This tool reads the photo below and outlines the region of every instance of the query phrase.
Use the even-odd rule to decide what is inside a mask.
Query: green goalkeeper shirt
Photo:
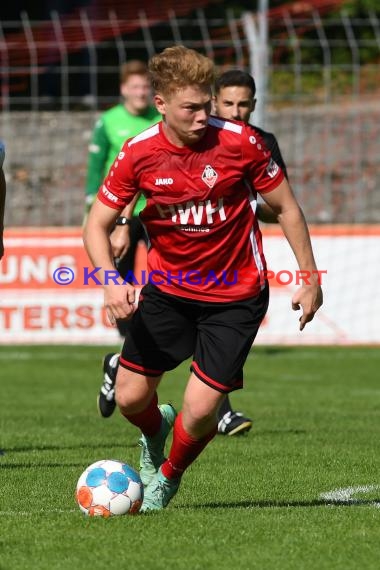
[[[86,205],[91,205],[109,169],[126,139],[133,137],[139,134],[144,130],[161,120],[161,116],[155,108],[151,106],[147,110],[143,115],[133,115],[129,113],[123,104],[118,104],[103,113],[97,122],[94,129],[89,147],[88,166],[86,184]],[[137,215],[145,206],[145,198],[141,195],[135,207],[134,214]]]

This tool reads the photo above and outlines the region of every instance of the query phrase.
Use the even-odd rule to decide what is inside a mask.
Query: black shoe
[[[98,410],[101,416],[105,418],[110,417],[113,413],[116,406],[114,390],[114,387],[116,379],[116,375],[119,362],[119,354],[115,353],[110,353],[105,356],[103,362],[103,383],[97,399]]]
[[[238,412],[229,411],[221,419],[218,424],[218,432],[219,434],[231,436],[236,435],[241,435],[247,433],[251,429],[252,425],[252,420],[248,418],[244,417],[242,413]]]

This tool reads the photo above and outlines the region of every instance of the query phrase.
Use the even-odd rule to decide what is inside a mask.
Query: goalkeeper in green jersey
[[[103,113],[95,125],[89,147],[88,164],[86,184],[86,211],[88,212],[109,169],[126,139],[137,135],[160,120],[161,116],[151,102],[151,86],[146,64],[138,60],[132,60],[122,65],[120,76],[120,90],[122,102]],[[128,206],[121,214],[111,235],[111,243],[118,270],[123,277],[134,270],[134,262],[137,245],[140,240],[146,241],[146,236],[138,215],[145,205],[145,198],[141,195],[136,202]],[[125,324],[122,320],[119,324],[119,332],[123,336]]]
[[[126,139],[138,135],[144,130],[158,122],[162,118],[155,107],[151,105],[151,88],[146,64],[137,60],[132,60],[121,67],[120,80],[120,91],[122,98],[122,102],[103,113],[95,125],[89,147],[88,164],[86,184],[86,203],[89,208],[92,204],[101,185],[111,165]],[[144,199],[141,197],[135,209],[135,216],[144,206]]]

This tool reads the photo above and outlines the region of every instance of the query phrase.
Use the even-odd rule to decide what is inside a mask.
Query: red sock
[[[131,423],[139,428],[145,436],[151,437],[155,435],[159,432],[161,426],[162,418],[160,411],[158,407],[158,397],[156,391],[150,403],[146,409],[141,412],[134,414],[129,415],[123,414],[128,420]]]
[[[173,429],[173,440],[168,459],[163,464],[161,468],[163,475],[168,478],[176,478],[181,477],[186,468],[194,461],[210,441],[212,440],[216,433],[216,428],[211,432],[200,440],[196,440],[185,431],[182,421],[182,413],[180,412],[175,421]]]

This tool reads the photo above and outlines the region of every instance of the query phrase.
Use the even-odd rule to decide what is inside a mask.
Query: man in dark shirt
[[[255,109],[256,101],[255,97],[256,89],[253,77],[249,73],[236,69],[225,72],[217,78],[215,85],[214,106],[214,113],[224,119],[242,121],[248,125],[252,113]],[[252,420],[246,417],[240,412],[233,410],[229,397],[227,395],[218,413],[218,433],[224,435],[239,435],[248,432],[252,426]],[[276,139],[274,135],[254,125],[255,130],[261,135],[274,160],[281,168],[287,178],[287,170]],[[257,204],[256,214],[259,220],[268,223],[277,223],[277,216],[270,206],[262,202]]]

